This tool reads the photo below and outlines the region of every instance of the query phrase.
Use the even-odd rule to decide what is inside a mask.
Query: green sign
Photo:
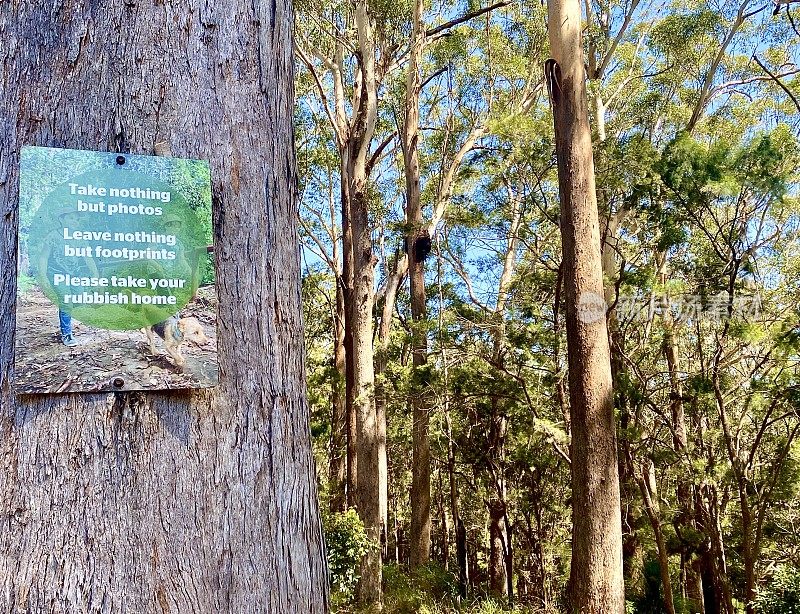
[[[33,219],[28,236],[28,256],[36,278],[43,292],[63,311],[82,322],[102,329],[131,330],[159,323],[176,313],[192,298],[199,284],[201,262],[205,263],[206,243],[202,225],[179,189],[146,172],[148,163],[142,164],[142,157],[101,154],[108,158],[108,166],[78,174],[53,187],[41,203]],[[22,152],[21,172],[23,176],[32,170],[27,164],[32,148],[27,148]],[[200,161],[190,161],[196,165],[207,165]]]
[[[27,393],[209,387],[217,384],[215,273],[213,263],[210,168],[206,161],[26,146],[20,152],[19,181],[18,284],[16,311],[15,389]]]

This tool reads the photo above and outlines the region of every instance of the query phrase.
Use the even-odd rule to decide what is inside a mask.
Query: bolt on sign
[[[20,155],[18,257],[18,287],[16,309],[15,391],[20,394],[212,387],[217,384],[215,269],[213,259],[210,171],[206,161],[25,146]]]

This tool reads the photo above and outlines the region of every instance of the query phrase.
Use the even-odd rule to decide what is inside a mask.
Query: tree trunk
[[[346,382],[345,325],[345,311],[344,294],[342,285],[337,279],[333,334],[334,347],[333,358],[333,375],[331,401],[332,410],[331,427],[331,441],[330,462],[329,466],[331,490],[329,506],[332,512],[343,512],[347,506],[347,477],[346,473],[347,465],[347,455]]]
[[[384,374],[388,362],[387,355],[389,346],[392,318],[396,303],[397,292],[407,272],[408,266],[408,259],[401,255],[394,263],[394,269],[388,277],[385,287],[378,336],[378,346],[375,352],[375,401],[379,432],[379,438],[382,442],[379,473],[386,478],[381,480],[380,502],[382,525],[382,532],[384,536],[383,555],[384,559],[388,559],[388,453],[386,445],[386,432],[387,424],[386,411],[389,395],[388,388]]]
[[[681,541],[681,571],[682,593],[696,611],[705,612],[700,571],[700,561],[694,556],[694,545],[683,541],[681,527],[687,527],[693,535],[697,530],[693,501],[694,497],[692,484],[689,479],[680,474],[676,488],[676,493],[678,510],[673,519],[677,534]],[[662,316],[664,331],[664,336],[662,350],[667,362],[670,382],[670,406],[674,432],[673,437],[673,448],[679,458],[685,463],[688,443],[684,405],[684,393],[680,377],[680,365],[673,318],[669,310],[665,310]],[[663,253],[660,257],[661,263],[661,280],[663,284],[668,278],[668,261]]]
[[[620,448],[619,477],[622,503],[621,507],[624,586],[628,597],[640,597],[644,588],[644,549],[638,530],[641,513],[639,509],[639,488],[631,463],[626,461],[626,456],[633,454],[628,431],[632,415],[629,399],[624,387],[619,387],[614,392],[615,405],[619,415],[620,431],[619,450]],[[623,358],[625,337],[619,329],[616,314],[612,311],[608,319],[610,334],[612,382],[624,381],[626,368]],[[606,294],[606,304],[613,304],[614,297]]]
[[[456,557],[459,570],[458,574],[459,594],[464,599],[467,595],[469,576],[467,549],[467,536],[465,527],[461,518],[456,519],[455,537]]]
[[[550,45],[554,60],[547,63],[546,70],[553,106],[560,195],[567,336],[569,360],[569,380],[572,435],[573,535],[571,573],[571,612],[583,614],[616,614],[624,612],[621,523],[616,437],[607,328],[604,311],[586,310],[587,305],[603,304],[603,283],[596,198],[581,37],[581,12],[578,0],[550,0],[548,4]]]
[[[347,478],[346,501],[348,507],[356,507],[357,473],[357,445],[358,437],[354,387],[353,348],[354,303],[353,240],[351,217],[352,154],[353,144],[348,141],[341,153],[341,196],[342,240],[342,287],[344,306],[345,391],[346,453]]]
[[[508,512],[508,506],[506,505],[504,514],[505,540],[504,560],[506,573],[507,595],[509,605],[513,606],[514,599],[513,580],[513,560],[514,556],[513,541],[513,526],[509,519]]]
[[[420,174],[418,144],[419,138],[419,98],[421,89],[420,62],[425,43],[425,32],[422,22],[424,7],[424,0],[415,0],[414,9],[411,50],[406,86],[405,115],[402,137],[406,186],[406,245],[408,254],[411,308],[414,325],[412,332],[413,358],[413,375],[411,390],[413,455],[412,459],[411,512],[411,569],[424,565],[429,561],[431,532],[431,462],[429,436],[429,409],[426,399],[425,367],[427,362],[427,317],[423,242],[430,248],[430,238],[423,226],[420,187]]]
[[[505,508],[503,501],[494,499],[488,502],[489,520],[489,541],[490,549],[488,566],[489,582],[489,590],[494,596],[499,597],[505,594],[507,589],[506,578],[506,568],[504,554],[506,538],[504,522]]]
[[[15,397],[12,392],[14,317],[4,317],[0,325],[0,490],[6,527],[0,538],[0,592],[7,612],[324,612],[327,608],[327,574],[318,508],[305,388],[296,221],[296,175],[292,134],[293,105],[292,4],[225,0],[209,5],[191,0],[153,4],[66,2],[51,4],[27,2],[0,4],[0,27],[5,43],[0,51],[5,77],[0,97],[0,200],[2,207],[2,313],[13,314],[19,148],[24,143],[151,154],[157,142],[167,142],[174,155],[209,159],[213,181],[219,316],[218,351],[221,379],[219,387],[211,391]]]
[[[632,452],[631,443],[628,439],[628,429],[631,417],[631,409],[628,396],[623,386],[618,385],[627,378],[627,367],[623,358],[625,341],[625,337],[620,329],[616,309],[608,312],[607,321],[611,359],[612,380],[616,410],[619,416],[621,436],[619,442],[619,475],[621,498],[624,584],[627,596],[635,598],[641,595],[644,588],[644,548],[638,532],[641,516],[639,501],[639,489],[636,477],[629,469],[629,465],[624,457]],[[604,298],[607,306],[613,305],[616,300],[616,281],[620,274],[616,257],[618,241],[617,236],[620,224],[626,214],[626,210],[622,209],[603,220],[603,240],[601,257],[605,286]],[[605,139],[604,128],[597,117],[598,138]],[[602,104],[599,88],[594,102]],[[595,110],[600,115],[600,109]]]
[[[707,485],[703,487],[704,496],[700,503],[698,511],[702,518],[704,532],[710,537],[710,554],[708,562],[708,567],[711,573],[710,577],[703,579],[704,584],[709,583],[709,588],[713,593],[713,597],[709,597],[708,593],[705,593],[706,613],[735,614],[728,570],[720,514],[718,495],[713,485]]]
[[[377,99],[373,24],[365,2],[357,2],[355,9],[355,21],[358,34],[361,76],[360,117],[363,121],[357,128],[349,188],[353,251],[353,295],[352,299],[353,343],[352,361],[347,365],[353,369],[353,389],[358,438],[357,445],[357,506],[359,515],[373,544],[362,560],[357,598],[361,604],[377,610],[381,608],[381,594],[382,574],[380,543],[381,527],[381,446],[386,444],[381,441],[374,396],[373,312],[375,288],[375,258],[373,253],[372,228],[370,222],[366,163],[376,119]]]
[[[362,562],[359,589],[359,601],[366,605],[379,606],[381,598],[381,553],[379,548],[381,529],[379,436],[376,409],[374,401],[374,373],[372,337],[372,314],[374,298],[374,260],[372,250],[371,228],[369,224],[365,190],[361,188],[353,191],[360,196],[353,199],[352,214],[354,257],[353,349],[351,365],[354,373],[354,404],[357,421],[357,459],[358,464],[356,498],[359,515],[375,547],[370,549]]]
[[[655,468],[651,459],[646,459],[646,468],[642,468],[642,474],[639,478],[639,483],[646,513],[650,521],[656,541],[658,560],[663,593],[664,607],[666,614],[675,614],[675,609],[669,567],[669,556],[661,523],[655,475]],[[632,458],[629,453],[628,460],[632,472],[635,471]]]
[[[443,274],[441,250],[437,241],[436,261],[437,265],[438,307],[438,324],[439,346],[441,354],[441,371],[444,395],[441,408],[444,419],[445,433],[445,439],[447,443],[447,465],[451,515],[454,529],[454,536],[459,594],[460,598],[466,598],[468,583],[466,532],[460,514],[460,504],[456,471],[455,445],[453,435],[453,427],[450,412],[450,386],[448,349],[444,337],[444,321],[445,305],[442,281]]]
[[[438,484],[438,508],[440,523],[440,564],[445,570],[449,570],[449,535],[451,527],[450,519],[445,502],[445,491],[443,486],[442,469],[440,465],[437,472]]]

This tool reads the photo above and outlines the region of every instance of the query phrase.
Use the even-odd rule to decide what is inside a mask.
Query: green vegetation
[[[345,124],[336,124],[336,92],[340,90],[347,118],[361,117],[348,105],[360,91],[357,46],[366,42],[379,58],[375,125],[365,193],[376,274],[373,329],[376,422],[386,424],[386,478],[368,493],[385,499],[383,603],[388,612],[569,611],[572,505],[565,290],[552,115],[541,68],[549,56],[545,6],[517,1],[482,12],[474,2],[423,3],[421,17],[429,34],[419,60],[419,177],[406,167],[402,139],[413,104],[408,78],[412,7],[401,3],[388,12],[367,2],[375,39],[357,39],[356,1],[298,5],[297,137],[300,175],[308,379],[323,505],[338,511],[354,507],[358,487],[348,476],[346,368],[336,363],[337,350],[353,359],[340,336],[347,327],[346,233],[352,229],[340,206],[349,189]],[[742,1],[613,2],[582,2],[586,24],[585,54],[600,224],[602,250],[620,469],[625,595],[629,613],[791,612],[796,594],[800,552],[800,99],[800,6]],[[415,460],[413,407],[429,407],[431,563],[412,570],[412,515],[420,502],[411,477],[424,470]],[[409,182],[419,179],[424,232],[431,231],[431,252],[424,261],[425,315],[413,315],[407,267]],[[337,604],[342,612],[359,607],[357,597]],[[424,336],[424,363],[414,357]],[[353,438],[382,435],[356,429]]]

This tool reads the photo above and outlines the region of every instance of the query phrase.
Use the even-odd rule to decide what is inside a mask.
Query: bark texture
[[[416,0],[414,7],[411,51],[406,84],[405,117],[402,141],[406,187],[406,244],[408,253],[411,309],[414,324],[412,338],[414,375],[411,393],[413,450],[411,496],[411,536],[410,552],[412,569],[429,563],[431,539],[431,457],[429,435],[429,409],[426,397],[425,367],[427,362],[427,313],[425,283],[424,255],[420,249],[421,242],[430,242],[430,237],[424,229],[421,199],[419,146],[420,100],[421,84],[420,65],[425,44],[425,32],[422,22],[424,11],[424,0]]]
[[[324,612],[327,608],[327,574],[317,500],[305,391],[296,217],[296,176],[292,127],[293,103],[292,13],[290,2],[202,2],[104,3],[67,0],[58,3],[8,2],[0,4],[0,103],[1,305],[3,314],[14,314],[18,156],[22,144],[147,153],[166,142],[173,155],[209,159],[212,169],[219,307],[218,343],[221,383],[214,391],[15,397],[12,392],[14,319],[9,315],[0,321],[0,507],[5,528],[0,535],[0,592],[3,612],[175,612]]]
[[[624,595],[619,483],[609,348],[606,321],[603,313],[579,311],[579,304],[602,302],[604,296],[598,219],[581,34],[581,10],[578,0],[549,0],[549,36],[553,60],[548,61],[545,71],[553,105],[561,207],[561,224],[568,352],[570,404],[572,437],[573,535],[571,573],[571,612],[583,614],[616,614],[624,612]]]
[[[341,285],[337,278],[335,311],[333,315],[334,323],[334,331],[333,340],[334,348],[332,360],[335,372],[331,397],[331,424],[332,428],[329,470],[329,477],[331,485],[330,510],[334,512],[343,512],[347,507],[347,428],[346,385],[345,322],[345,312],[344,293]],[[338,261],[336,254],[334,258]]]

